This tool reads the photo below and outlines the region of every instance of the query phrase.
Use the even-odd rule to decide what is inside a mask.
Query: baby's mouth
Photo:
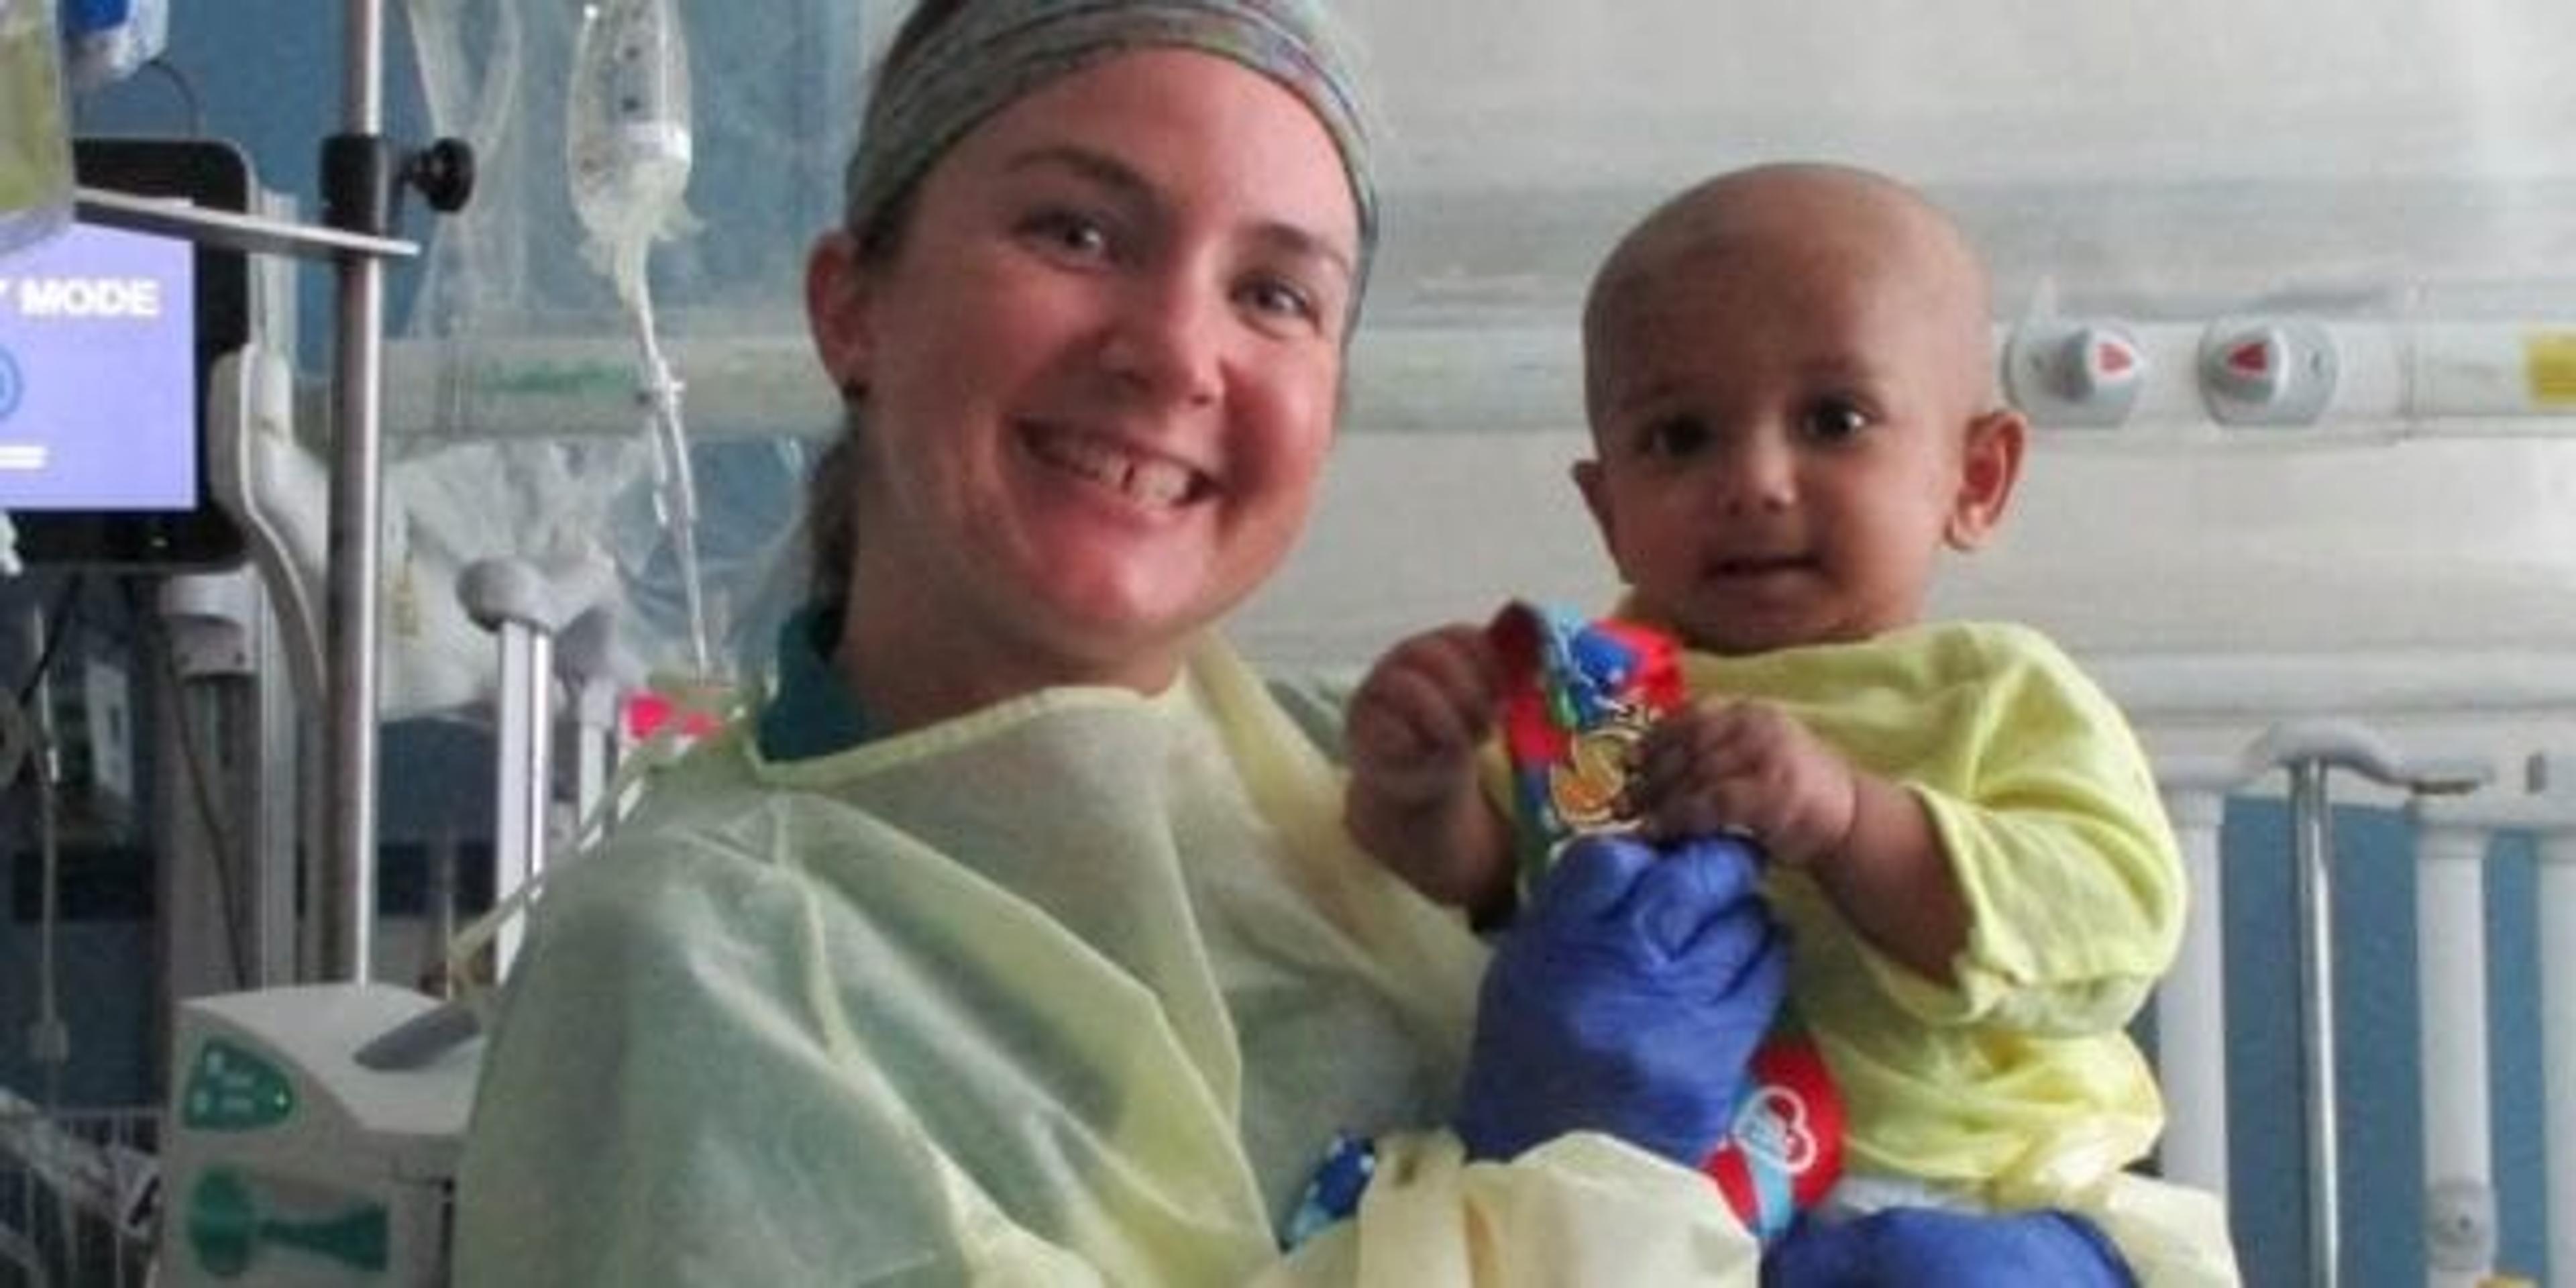
[[[1709,569],[1713,576],[1724,579],[1757,579],[1813,570],[1815,562],[1812,556],[1801,554],[1779,554],[1724,557],[1710,562]]]
[[[1115,440],[1080,432],[1039,426],[1025,429],[1021,437],[1033,456],[1047,465],[1109,489],[1138,504],[1167,508],[1177,507],[1204,496],[1213,490],[1213,480],[1186,464],[1169,458],[1138,453]]]

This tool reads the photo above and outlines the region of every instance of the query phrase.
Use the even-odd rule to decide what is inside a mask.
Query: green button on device
[[[188,1077],[182,1107],[183,1123],[187,1128],[217,1131],[248,1131],[274,1127],[287,1120],[296,1111],[295,1093],[291,1082],[271,1063],[242,1046],[220,1039],[209,1039],[200,1047]]]

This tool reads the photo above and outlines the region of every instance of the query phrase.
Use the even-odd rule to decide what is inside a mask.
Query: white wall
[[[1300,664],[1351,663],[1419,624],[1485,613],[1511,594],[1605,604],[1613,587],[1563,468],[1581,449],[1573,318],[1589,268],[1626,221],[1679,184],[1751,158],[1817,154],[1874,164],[1921,184],[1956,211],[1993,260],[2003,321],[2057,310],[2185,329],[2256,307],[2387,334],[2467,319],[2533,330],[2576,318],[2576,149],[2576,7],[2549,0],[2280,0],[2276,3],[1831,0],[1715,5],[1684,0],[1412,0],[1341,6],[1370,49],[1384,97],[1388,239],[1356,360],[1354,411],[1310,539],[1237,632],[1258,654]],[[2235,448],[2197,416],[2187,376],[2167,363],[2168,398],[2135,451],[2044,437],[1998,546],[1955,567],[1939,598],[1942,611],[2033,620],[2087,653],[2569,649],[2576,628],[2576,418],[2528,407],[2510,422],[2441,417],[2421,370],[2356,362],[2329,428],[2386,439],[2430,431],[2518,436],[2276,451]],[[2509,342],[2496,381],[2520,384]]]
[[[1705,161],[1692,151],[1746,142],[1787,149],[1858,147],[1880,161],[1934,180],[2143,177],[2169,181],[2256,174],[2441,176],[2568,171],[2555,131],[2576,97],[2576,12],[2551,0],[2273,0],[2257,5],[2225,0],[1980,0],[1931,6],[1912,0],[1629,0],[1591,5],[1552,0],[1411,0],[1341,5],[1373,56],[1402,183],[1548,189],[1687,174]]]

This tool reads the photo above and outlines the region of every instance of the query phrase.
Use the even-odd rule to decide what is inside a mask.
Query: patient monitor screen
[[[0,256],[0,505],[16,527],[18,552],[30,566],[150,572],[225,567],[242,558],[242,537],[210,487],[208,431],[234,418],[210,417],[208,405],[213,366],[248,341],[247,270],[244,254],[170,233],[134,231],[84,208],[78,220],[51,238]],[[246,210],[252,181],[244,154],[219,139],[76,138],[73,158],[82,185],[234,214]]]
[[[200,492],[192,247],[170,238],[76,223],[59,235],[0,262],[0,506],[16,514],[43,511],[175,511],[193,508]]]

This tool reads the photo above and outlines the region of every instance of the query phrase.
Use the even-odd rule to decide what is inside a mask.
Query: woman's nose
[[[1103,366],[1121,386],[1153,401],[1189,405],[1214,403],[1222,387],[1221,351],[1225,322],[1220,293],[1177,272],[1133,279],[1121,294],[1101,355]]]

